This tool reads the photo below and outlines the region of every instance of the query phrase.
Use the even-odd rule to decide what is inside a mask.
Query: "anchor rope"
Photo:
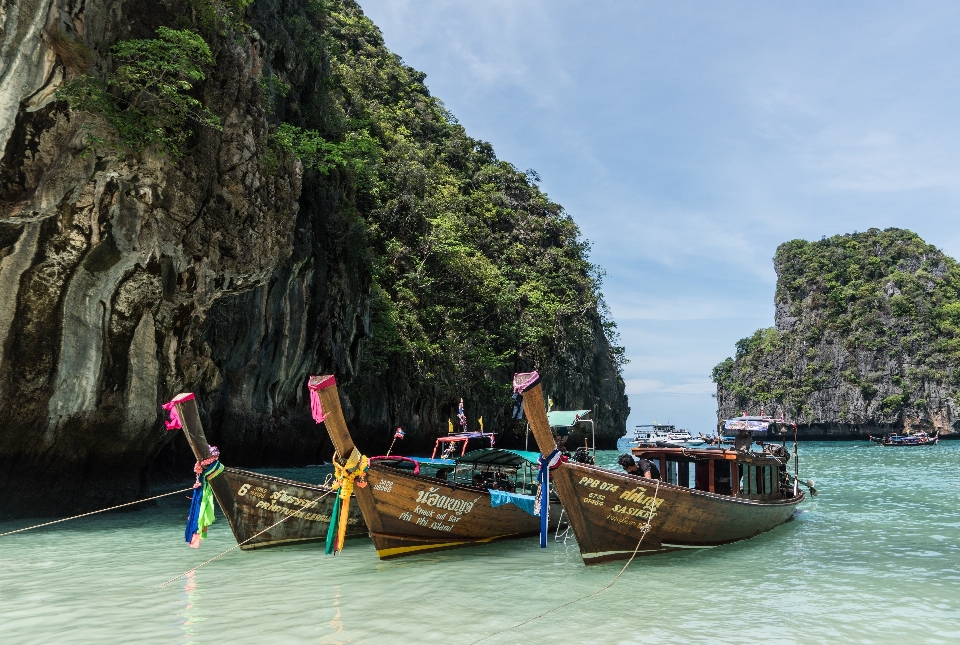
[[[2,533],[0,533],[0,537],[55,524],[117,509],[146,502],[173,495],[193,491],[192,487],[167,493],[103,509],[61,519],[19,529]]]
[[[203,566],[234,550],[289,519],[296,515],[286,515],[284,518],[243,541],[195,567],[163,583],[158,586],[163,587],[197,570]],[[325,493],[308,504],[303,506],[302,511],[311,508],[328,495],[335,491],[332,490]]]
[[[483,637],[470,643],[470,645],[475,645],[488,639],[530,623],[549,614],[571,605],[600,594],[612,587],[627,569],[635,557],[643,540],[651,528],[652,514],[647,519],[646,523],[640,528],[641,536],[633,552],[627,561],[611,582],[604,587],[592,593],[580,597],[562,604],[515,625]],[[659,490],[660,479],[657,479],[655,494],[653,498],[655,503]]]

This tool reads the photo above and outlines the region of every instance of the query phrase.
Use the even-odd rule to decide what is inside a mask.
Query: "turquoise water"
[[[553,542],[542,551],[534,538],[380,563],[367,539],[350,541],[341,555],[327,558],[320,543],[250,552],[233,551],[165,588],[158,585],[236,544],[221,517],[198,553],[181,540],[187,500],[178,494],[143,512],[97,516],[0,539],[0,644],[95,643],[259,644],[436,643],[465,645],[607,585],[622,567],[622,562],[584,568],[573,540]],[[712,549],[638,557],[611,589],[516,629],[485,640],[485,644],[528,643],[950,643],[960,642],[960,441],[929,448],[881,448],[862,443],[802,444],[801,476],[815,478],[821,496],[803,504],[796,520],[756,539]],[[31,523],[21,521],[0,523],[0,533]],[[608,464],[617,457],[613,450],[600,456]]]

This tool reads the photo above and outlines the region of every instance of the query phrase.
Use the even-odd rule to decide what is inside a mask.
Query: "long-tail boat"
[[[788,521],[805,497],[794,478],[793,485],[785,469],[790,457],[786,450],[774,445],[768,453],[652,446],[632,449],[635,456],[659,461],[660,480],[571,461],[559,462],[549,475],[576,536],[584,563],[590,564],[681,548],[709,547],[753,537]],[[515,375],[515,391],[522,396],[526,415],[540,451],[548,461],[554,462],[556,444],[547,420],[539,376],[534,373]]]
[[[482,480],[476,484],[438,478],[391,466],[389,460],[369,460],[364,474],[366,484],[353,490],[380,559],[387,559],[466,546],[500,540],[533,536],[540,533],[540,518],[511,503],[494,506],[494,496]],[[334,376],[311,376],[308,385],[312,398],[314,418],[324,423],[336,450],[334,458],[344,471],[356,472],[356,468],[367,459],[358,452],[345,421]],[[560,518],[560,506],[554,502],[550,516]],[[497,502],[502,501],[503,495],[497,493]]]
[[[322,484],[311,484],[229,467],[225,467],[221,474],[208,481],[236,539],[243,550],[275,545],[326,540],[335,496],[330,486]],[[176,409],[175,421],[167,424],[170,429],[181,427],[199,465],[219,456],[219,452],[208,444],[202,426],[195,398],[191,393],[179,394],[169,405]],[[359,510],[354,507],[347,519],[347,537],[366,536],[367,530]]]
[[[902,435],[894,433],[882,436],[870,436],[869,440],[883,446],[907,447],[914,446],[938,445],[939,433],[936,433],[932,436],[924,431],[913,432]]]

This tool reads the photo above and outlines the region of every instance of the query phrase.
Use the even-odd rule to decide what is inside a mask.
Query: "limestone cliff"
[[[737,343],[736,357],[727,359],[713,370],[721,418],[747,413],[785,414],[797,421],[801,436],[809,438],[842,438],[917,428],[949,434],[957,431],[960,400],[960,265],[910,231],[895,229],[870,231],[836,236],[816,242],[795,240],[779,246],[775,259],[777,275],[775,328],[763,329]]]
[[[311,0],[24,1],[3,0],[0,7],[0,411],[0,516],[68,512],[131,499],[146,490],[152,469],[182,468],[186,456],[176,437],[163,429],[159,405],[181,391],[197,391],[210,437],[233,465],[304,464],[330,457],[324,431],[309,421],[304,386],[309,373],[334,372],[343,385],[344,404],[362,447],[378,450],[396,424],[411,429],[410,450],[432,443],[461,395],[491,430],[502,430],[506,419],[506,385],[513,370],[542,369],[557,406],[598,407],[598,433],[608,444],[624,433],[628,407],[593,272],[574,224],[536,188],[535,178],[497,159],[489,145],[471,139],[423,85],[423,77],[385,49],[379,33],[351,0],[321,3]],[[184,140],[182,156],[110,145],[110,119],[70,107],[56,92],[74,78],[102,78],[118,65],[111,49],[117,42],[152,38],[162,25],[202,33],[215,61],[191,94],[219,119],[222,129],[195,127]],[[284,122],[312,134],[323,149],[340,154],[351,140],[372,141],[368,157],[309,159],[277,141]]]

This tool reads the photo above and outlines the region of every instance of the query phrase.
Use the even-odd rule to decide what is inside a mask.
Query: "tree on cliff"
[[[782,244],[777,251],[776,327],[760,330],[736,343],[736,355],[718,364],[713,371],[722,416],[738,415],[741,410],[785,413],[805,425],[831,427],[840,432],[866,432],[877,426],[926,426],[950,432],[960,406],[960,265],[910,231],[892,228],[830,237],[814,242],[795,240]]]

